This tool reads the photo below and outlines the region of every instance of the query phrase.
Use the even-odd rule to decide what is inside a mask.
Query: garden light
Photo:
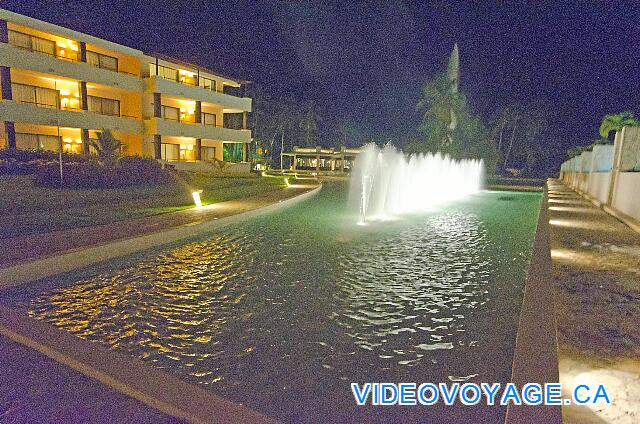
[[[199,191],[194,191],[193,190],[192,195],[194,202],[196,208],[200,208],[203,206],[202,203],[200,196],[201,190]]]

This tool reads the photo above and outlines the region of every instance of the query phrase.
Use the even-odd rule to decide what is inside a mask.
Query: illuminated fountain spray
[[[383,220],[403,214],[425,211],[444,203],[459,199],[482,190],[485,166],[481,160],[455,160],[446,155],[437,154],[420,154],[407,156],[390,144],[381,149],[372,143],[365,146],[362,152],[357,156],[351,178],[350,197],[352,204],[359,206],[359,225],[368,221]]]

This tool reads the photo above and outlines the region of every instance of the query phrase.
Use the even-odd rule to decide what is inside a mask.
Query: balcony
[[[144,124],[145,128],[145,134],[152,135],[156,134],[217,140],[233,142],[247,143],[251,141],[251,131],[247,129],[238,130],[197,123],[188,123],[175,120],[159,118],[146,119]]]
[[[152,76],[144,79],[144,86],[146,91],[160,93],[220,105],[227,109],[238,112],[251,112],[252,98],[238,97],[216,91],[203,87],[184,83],[168,79],[162,76]]]
[[[80,62],[61,58],[61,57],[36,50],[31,50],[0,42],[0,65],[15,68],[34,71],[42,73],[65,77],[77,80],[86,81],[132,91],[141,92],[143,85],[141,79],[135,76],[97,67],[84,62]]]
[[[0,103],[0,114],[4,120],[10,121],[36,124],[78,128],[97,129],[109,129],[134,134],[141,134],[143,130],[143,124],[141,119],[136,119],[127,117],[103,115],[75,108],[66,108],[60,109],[53,105],[48,104],[42,105],[31,103],[24,103],[7,100],[2,100]]]

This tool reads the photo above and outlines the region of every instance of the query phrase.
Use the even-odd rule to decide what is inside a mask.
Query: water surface
[[[230,226],[187,243],[140,255],[61,279],[47,281],[26,293],[15,289],[5,301],[24,307],[29,314],[80,336],[115,348],[285,422],[500,422],[504,414],[503,408],[381,407],[356,408],[350,388],[350,382],[508,382],[524,280],[537,219],[540,195],[528,193],[485,192],[427,213],[360,227],[346,211],[346,184],[330,183],[317,196],[290,208]]]

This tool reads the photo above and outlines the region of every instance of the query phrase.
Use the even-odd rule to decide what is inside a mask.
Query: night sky
[[[345,2],[173,1],[123,2],[113,1],[51,2],[11,0],[0,3],[7,9],[149,52],[159,52],[259,83],[265,91],[315,100],[324,118],[320,128],[325,144],[332,144],[330,129],[346,122],[355,127],[362,141],[370,138],[399,138],[415,129],[421,119],[415,108],[423,82],[445,68],[453,43],[459,43],[461,63],[461,90],[468,96],[472,108],[488,122],[500,108],[511,103],[538,100],[548,104],[555,135],[548,142],[560,146],[591,143],[604,114],[630,110],[640,113],[640,5],[636,2],[589,1],[568,5],[563,2],[430,2]]]

